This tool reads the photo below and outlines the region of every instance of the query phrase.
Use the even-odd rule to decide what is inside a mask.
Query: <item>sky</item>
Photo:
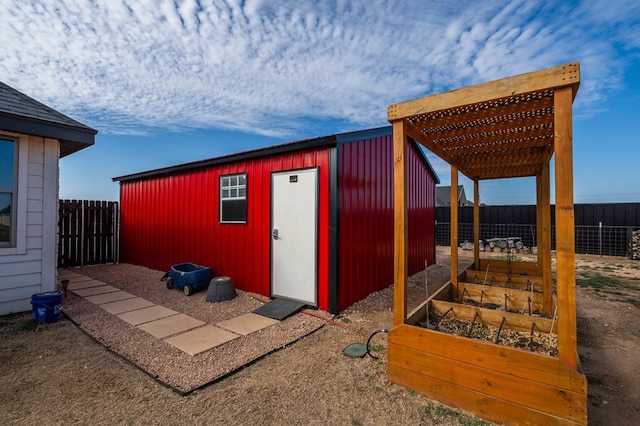
[[[633,0],[540,1],[408,0],[397,2],[385,0],[237,0],[3,0],[0,4],[0,81],[98,131],[94,145],[60,160],[60,199],[119,200],[119,187],[112,177],[298,140],[388,125],[387,105],[574,61],[581,63],[581,85],[573,107],[574,198],[576,203],[640,202],[640,2]],[[534,178],[480,181],[480,201],[490,205],[535,204]],[[428,151],[427,155],[444,186],[450,184],[450,167]],[[473,183],[461,176],[468,199],[473,197]]]

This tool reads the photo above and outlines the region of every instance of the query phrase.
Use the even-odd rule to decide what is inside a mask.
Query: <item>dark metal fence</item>
[[[58,268],[110,263],[116,263],[118,250],[118,203],[107,201],[73,200],[59,200],[58,229]]]
[[[637,227],[613,226],[575,226],[575,252],[579,254],[586,254],[612,256],[628,256],[629,252],[632,230]],[[494,224],[480,224],[480,238],[484,240],[494,238],[519,237],[525,246],[532,247],[537,246],[536,235],[536,225]],[[436,228],[436,245],[448,246],[450,242],[450,223],[437,223]],[[473,230],[473,224],[460,223],[458,227],[458,239],[460,243],[474,241]],[[551,229],[552,250],[555,250],[555,224]]]
[[[577,226],[601,226],[615,227],[640,226],[640,203],[612,203],[608,204],[574,204],[574,221]],[[480,223],[487,224],[536,224],[536,205],[513,205],[511,206],[480,206]],[[458,207],[458,223],[473,223],[473,206]],[[450,207],[436,207],[436,221],[450,223]],[[551,205],[551,225],[555,224],[555,206]]]
[[[629,256],[632,231],[640,226],[640,203],[612,203],[610,204],[578,204],[574,205],[575,241],[576,253],[615,256]],[[525,245],[529,247],[536,246],[536,205],[515,205],[511,206],[480,206],[480,238],[484,240],[492,238],[520,237]],[[436,244],[449,246],[450,242],[450,207],[436,207]],[[458,239],[461,243],[465,241],[473,242],[473,206],[458,207]],[[551,205],[551,232],[552,250],[555,250],[555,206]]]

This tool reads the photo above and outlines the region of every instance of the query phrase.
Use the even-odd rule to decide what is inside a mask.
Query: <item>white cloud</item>
[[[352,128],[385,124],[387,104],[574,60],[583,62],[583,81],[578,109],[598,108],[607,95],[604,89],[620,88],[625,54],[637,54],[640,9],[635,2],[586,1],[573,9],[564,2],[454,2],[404,2],[401,7],[384,0],[271,2],[258,0],[238,1],[109,0],[101,3],[87,0],[13,0],[0,3],[0,42],[4,52],[0,72],[2,81],[106,133],[142,133],[161,129],[216,128],[285,136],[320,121],[341,120]]]

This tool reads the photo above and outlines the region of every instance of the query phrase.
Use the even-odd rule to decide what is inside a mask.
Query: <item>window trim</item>
[[[17,180],[15,183],[17,186],[17,191],[14,210],[16,222],[15,227],[15,240],[13,246],[4,246],[0,247],[0,256],[9,255],[22,255],[26,254],[27,226],[27,194],[28,190],[27,185],[28,178],[29,152],[30,139],[28,135],[2,131],[0,137],[11,139],[17,142],[18,149],[17,170]]]
[[[221,175],[219,177],[219,224],[246,224],[248,221],[248,200],[247,196],[248,180],[248,176],[247,172],[241,172]],[[244,212],[245,220],[223,220],[223,205],[225,201],[236,201],[239,200],[244,200]],[[235,177],[237,178],[244,177],[244,184],[237,183],[233,185],[231,183],[231,178]],[[225,178],[229,178],[229,183],[223,187],[223,181]],[[229,191],[229,195],[223,198],[223,192],[225,189]],[[244,189],[244,196],[237,195],[240,189]],[[231,196],[230,194],[233,189],[237,191],[235,196]]]
[[[3,190],[2,193],[7,193],[11,196],[10,219],[10,233],[8,242],[0,241],[0,249],[15,248],[17,244],[17,226],[18,222],[17,218],[18,214],[18,209],[17,207],[19,203],[18,194],[19,194],[18,187],[20,164],[20,148],[21,146],[19,138],[0,133],[0,138],[1,140],[13,143],[13,158],[12,163],[13,167],[12,186],[9,191]]]

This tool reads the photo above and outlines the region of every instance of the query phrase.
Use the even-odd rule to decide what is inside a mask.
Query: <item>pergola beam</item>
[[[562,87],[571,86],[573,99],[577,91],[580,79],[579,62],[573,62],[559,66],[506,78],[463,88],[439,94],[432,95],[400,103],[389,105],[387,114],[387,118],[391,122],[413,116],[427,113],[481,102],[492,99],[509,97],[536,91],[552,89]]]
[[[445,161],[449,163],[451,162],[451,156],[442,149],[439,145],[435,144],[431,138],[422,133],[418,127],[414,124],[407,120],[403,120],[404,126],[403,126],[407,135],[437,155]]]

